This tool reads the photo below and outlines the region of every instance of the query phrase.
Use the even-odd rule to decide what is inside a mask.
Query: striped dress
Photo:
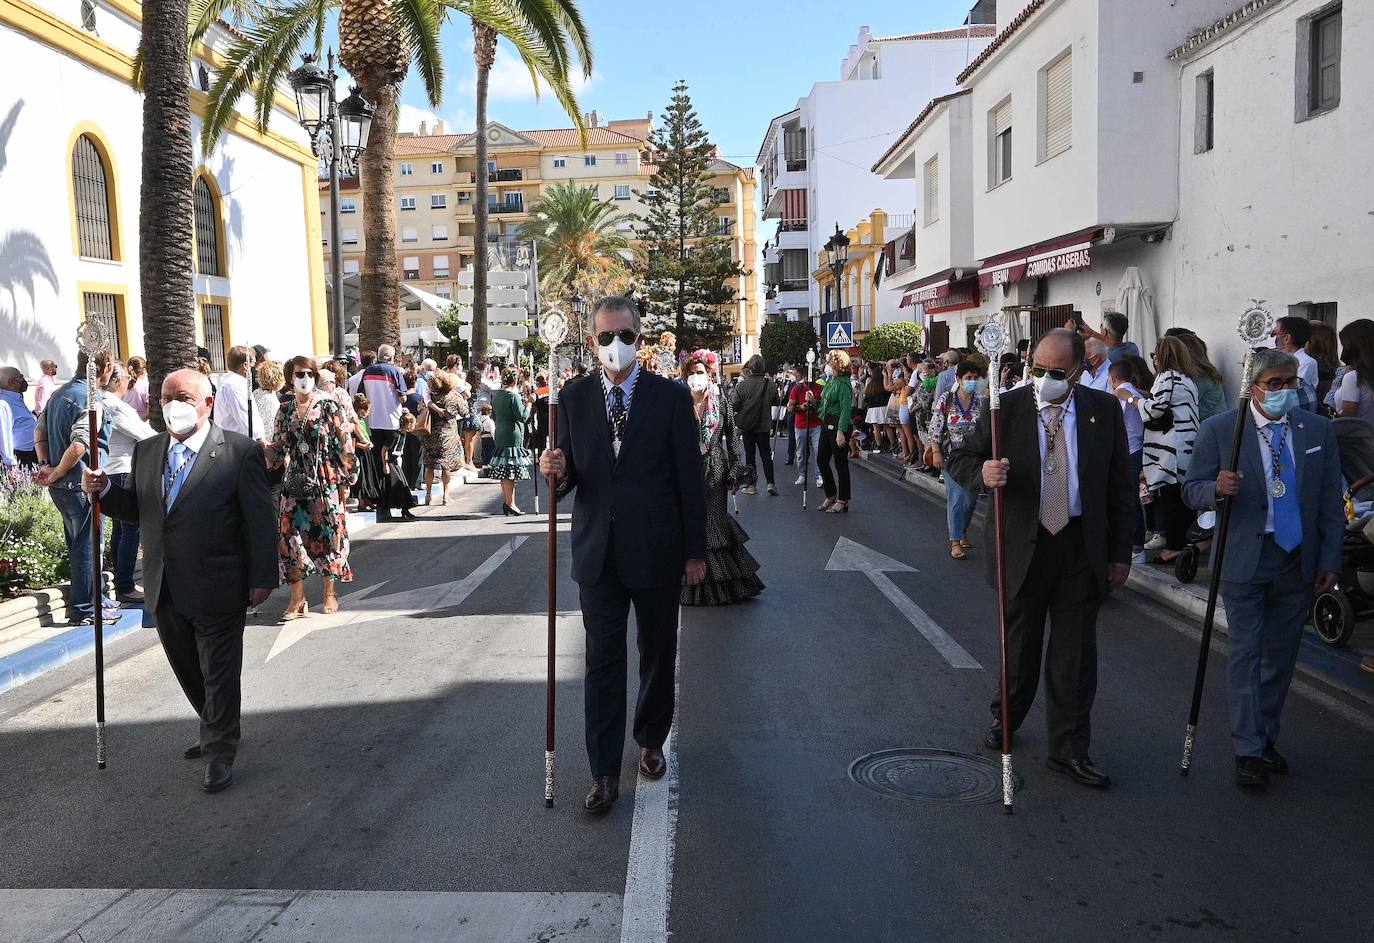
[[[1193,381],[1177,371],[1164,371],[1157,375],[1149,399],[1140,401],[1139,408],[1145,425],[1143,450],[1144,473],[1151,491],[1169,485],[1181,484],[1186,475],[1199,425],[1198,412],[1198,391]],[[1154,431],[1148,427],[1152,422],[1171,415],[1174,422],[1169,431]]]

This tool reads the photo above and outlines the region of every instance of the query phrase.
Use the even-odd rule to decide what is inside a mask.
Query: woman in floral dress
[[[287,380],[295,396],[277,412],[274,440],[268,454],[271,465],[286,467],[279,507],[278,555],[281,579],[290,585],[291,599],[282,620],[291,620],[308,613],[304,579],[317,572],[324,579],[324,613],[337,612],[336,582],[352,580],[345,510],[340,498],[340,489],[347,481],[345,417],[337,401],[317,390],[320,372],[311,358],[297,356],[287,363]]]
[[[700,432],[699,440],[706,493],[706,577],[699,585],[682,585],[680,595],[681,605],[726,605],[756,596],[765,588],[757,573],[760,565],[745,548],[749,536],[727,509],[727,493],[736,490],[742,483],[737,476],[748,471],[741,461],[732,408],[713,380],[711,371],[716,354],[700,350],[693,353],[679,368],[691,393]]]
[[[466,401],[457,390],[458,378],[448,372],[436,371],[429,380],[429,398],[423,406],[430,411],[430,431],[421,437],[425,472],[424,487],[424,504],[429,506],[436,469],[441,475],[442,503],[446,507],[450,502],[449,491],[451,473],[464,469],[464,453],[459,431],[459,422],[468,418],[468,409]]]

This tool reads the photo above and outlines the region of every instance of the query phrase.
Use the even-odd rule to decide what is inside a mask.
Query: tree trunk
[[[194,293],[192,252],[194,233],[192,190],[194,147],[188,88],[188,4],[183,0],[147,0],[143,7],[143,92],[142,167],[139,214],[140,297],[150,390],[149,420],[156,428],[163,429],[158,392],[167,373],[196,365],[196,302]]]
[[[474,21],[473,25],[476,72],[476,182],[474,215],[475,227],[474,249],[473,312],[471,360],[485,360],[488,353],[487,275],[489,256],[487,237],[489,222],[488,195],[488,172],[487,107],[490,68],[493,64],[498,34],[490,27]]]
[[[359,80],[359,93],[376,107],[366,147],[359,161],[364,208],[363,229],[365,243],[361,282],[361,315],[359,329],[359,349],[375,351],[383,343],[398,346],[400,341],[399,291],[397,279],[395,195],[392,171],[396,131],[399,86],[389,80],[365,73]]]

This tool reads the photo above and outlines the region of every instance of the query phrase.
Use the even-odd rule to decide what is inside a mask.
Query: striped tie
[[[1042,471],[1040,522],[1049,533],[1057,534],[1067,526],[1069,518],[1068,452],[1062,428],[1062,407],[1052,405],[1047,407],[1049,414],[1049,420],[1045,427],[1047,446],[1047,457],[1054,456],[1053,471]],[[1050,445],[1051,434],[1054,439]]]
[[[165,504],[165,510],[170,510],[179,492],[182,483],[181,478],[189,457],[189,450],[183,443],[177,442],[172,445],[167,461],[164,486]]]

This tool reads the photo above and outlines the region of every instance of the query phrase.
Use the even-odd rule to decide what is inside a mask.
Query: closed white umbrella
[[[1152,297],[1145,285],[1136,266],[1129,266],[1123,275],[1117,294],[1117,311],[1128,318],[1128,330],[1126,339],[1135,343],[1143,356],[1147,358],[1157,345],[1158,333]]]

